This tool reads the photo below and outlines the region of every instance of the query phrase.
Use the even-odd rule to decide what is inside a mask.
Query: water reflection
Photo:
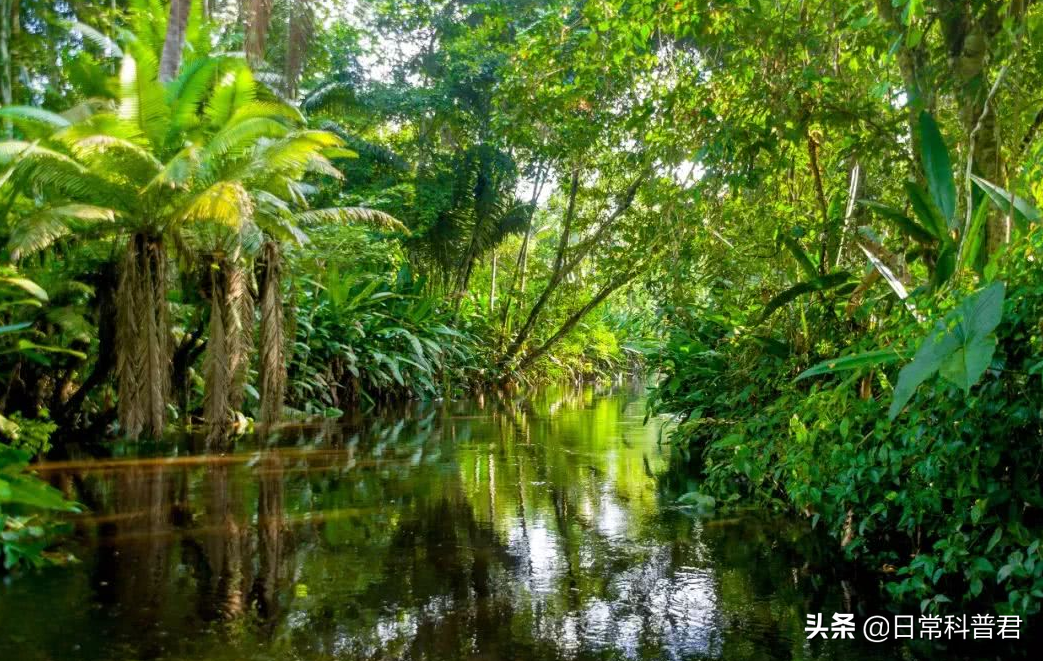
[[[744,659],[903,658],[908,650],[843,641],[811,646],[803,638],[805,613],[865,609],[855,588],[833,573],[831,559],[805,529],[750,517],[702,520],[671,506],[666,457],[657,445],[658,423],[642,425],[643,403],[635,392],[599,393],[589,389],[544,391],[533,397],[497,394],[472,403],[417,405],[399,414],[283,430],[277,438],[253,440],[224,455],[193,451],[190,442],[151,457],[130,456],[51,463],[45,473],[72,483],[92,513],[77,520],[80,565],[0,587],[0,658],[29,661],[59,659]]]

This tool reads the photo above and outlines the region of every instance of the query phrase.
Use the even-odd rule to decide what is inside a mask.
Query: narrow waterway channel
[[[803,630],[807,613],[857,612],[865,608],[856,589],[836,573],[833,558],[805,526],[755,516],[707,516],[676,506],[667,446],[659,444],[661,420],[645,423],[641,390],[547,389],[533,396],[488,396],[471,402],[418,404],[398,414],[286,429],[278,438],[242,440],[231,453],[193,451],[189,442],[167,447],[126,446],[108,454],[45,464],[40,472],[76,496],[90,511],[72,519],[74,564],[0,585],[0,659],[15,661],[171,659],[225,660],[268,659],[889,659],[909,656],[902,646],[842,640],[808,642]]]

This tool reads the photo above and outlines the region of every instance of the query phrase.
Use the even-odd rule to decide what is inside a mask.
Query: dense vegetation
[[[306,0],[56,2],[4,0],[0,4],[0,180],[2,432],[0,490],[5,562],[38,561],[48,533],[40,511],[75,507],[26,473],[29,460],[77,435],[153,438],[173,429],[198,430],[216,448],[253,426],[262,431],[291,417],[326,415],[400,398],[452,397],[494,384],[606,377],[646,367],[657,379],[651,409],[680,420],[669,439],[692,476],[687,502],[719,507],[767,504],[825,527],[848,556],[879,576],[894,599],[932,610],[976,600],[1001,610],[1035,614],[1043,601],[1041,455],[1043,436],[1043,275],[1041,269],[1043,10],[1027,0],[724,1],[380,1],[352,5]]]

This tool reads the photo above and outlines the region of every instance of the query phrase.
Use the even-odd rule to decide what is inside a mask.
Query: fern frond
[[[280,138],[286,135],[287,129],[281,122],[265,117],[256,117],[229,125],[214,135],[203,150],[203,161],[212,168],[218,165],[221,158],[231,155],[233,157],[251,150],[260,138]]]
[[[357,104],[357,97],[354,84],[343,81],[334,81],[322,85],[308,93],[301,103],[301,107],[308,113],[313,115],[323,113],[342,114]]]
[[[0,165],[13,164],[13,172],[9,175],[19,191],[47,191],[60,197],[82,200],[102,200],[109,196],[117,196],[110,182],[93,173],[68,155],[43,147],[38,144],[12,140],[0,143]]]
[[[95,114],[102,112],[115,111],[115,106],[111,100],[102,98],[89,98],[77,104],[62,112],[61,116],[71,123],[83,122]]]
[[[232,123],[258,117],[285,120],[290,126],[299,126],[305,123],[305,117],[299,110],[285,103],[273,101],[252,100],[239,106],[228,121]]]
[[[286,138],[258,146],[253,155],[248,169],[244,172],[244,176],[258,182],[262,187],[280,177],[299,179],[309,170],[312,163],[316,158],[321,158],[321,147],[310,139],[290,136]],[[315,167],[316,171],[324,169],[332,170],[332,177],[341,178],[340,173],[327,161],[328,168]]]
[[[197,169],[199,162],[199,148],[194,145],[189,145],[174,155],[145,187],[145,191],[161,188],[177,188],[187,186]]]
[[[380,164],[402,171],[407,171],[411,168],[409,162],[393,151],[381,145],[369,141],[348,131],[338,123],[326,119],[319,124],[320,129],[331,132],[338,136],[346,146],[354,153],[353,157],[360,156]],[[326,152],[326,156],[330,158],[338,158],[339,156]]]
[[[338,180],[343,179],[343,175],[340,170],[335,167],[326,157],[320,154],[315,154],[309,159],[305,165],[305,170],[311,173],[324,175]]]

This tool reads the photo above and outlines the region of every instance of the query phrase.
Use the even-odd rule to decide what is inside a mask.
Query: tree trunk
[[[907,101],[908,121],[914,163],[920,151],[920,138],[918,128],[919,113],[924,110],[932,111],[935,104],[934,84],[924,79],[927,68],[926,40],[922,40],[917,46],[910,48],[904,44],[906,39],[902,38],[903,44],[898,50],[897,59]],[[901,35],[906,30],[901,12],[897,11],[891,0],[876,0],[877,9],[882,18],[887,22]]]
[[[628,187],[612,212],[584,241],[585,247],[577,249],[572,257],[566,261],[565,254],[571,234],[571,229],[575,211],[575,198],[578,187],[578,170],[574,170],[570,187],[570,197],[563,228],[550,280],[531,310],[524,324],[501,359],[501,367],[506,367],[519,352],[534,328],[540,314],[552,295],[564,280],[582,261],[593,247],[601,242],[617,221],[632,205],[639,187],[649,175],[650,171],[646,169]]]
[[[521,301],[524,296],[526,281],[527,259],[533,220],[540,193],[541,193],[547,171],[541,161],[537,167],[536,176],[523,238],[516,263],[516,268],[504,303],[501,322],[501,334],[505,334],[508,329],[509,313],[515,295]],[[517,292],[514,288],[517,282]]]
[[[264,63],[267,37],[270,24],[273,0],[243,0],[244,7],[241,13],[245,23],[245,41],[244,46],[247,58],[251,65],[256,68]]]
[[[117,326],[116,322],[118,311],[116,289],[118,281],[116,265],[108,261],[98,269],[95,285],[95,294],[98,335],[98,354],[92,371],[75,392],[52,413],[56,422],[63,428],[72,428],[89,393],[96,387],[107,382],[115,364]]]
[[[186,36],[186,31],[192,0],[171,0],[165,39],[159,69],[159,81],[167,82],[175,78],[181,63],[181,58]]]
[[[492,252],[491,263],[491,279],[489,299],[489,312],[490,318],[493,314],[495,309],[496,300],[497,270],[497,254],[495,248]]]
[[[519,363],[517,369],[522,371],[543,355],[574,328],[582,319],[618,289],[638,275],[636,270],[608,284],[596,295],[582,307],[571,315],[553,335],[539,347],[526,354]]]
[[[206,419],[208,447],[218,446],[227,439],[235,413],[241,409],[250,355],[253,308],[246,282],[244,270],[237,251],[233,255],[220,257],[217,262],[218,268],[211,269],[211,311],[209,332],[204,363],[204,415]]]
[[[0,0],[0,101],[4,107],[13,103],[13,89],[12,64],[10,51],[15,19],[14,3],[18,0]],[[12,126],[10,120],[5,118],[3,122],[3,129],[4,137],[10,139],[12,135]]]
[[[286,372],[284,349],[285,344],[284,329],[284,314],[281,287],[281,255],[278,243],[268,241],[262,248],[263,270],[260,297],[260,345],[259,368],[260,392],[260,425],[267,427],[278,422],[282,412],[285,394]]]
[[[575,201],[578,190],[579,176],[579,168],[574,168],[571,176],[568,205],[550,280],[531,310],[524,324],[501,359],[504,365],[516,356],[531,332],[543,308],[566,274],[564,270],[564,256],[571,234],[571,227],[575,211]]]
[[[995,110],[990,106],[985,106],[988,89],[985,78],[984,65],[987,51],[984,30],[977,24],[965,40],[966,46],[956,67],[961,85],[959,93],[960,113],[968,137],[981,122],[974,139],[973,166],[980,176],[991,182],[1004,186],[1002,157],[998,141]],[[991,256],[1010,240],[1009,216],[992,209],[987,217],[985,230],[986,254]]]
[[[122,431],[129,439],[136,439],[143,433],[152,437],[160,437],[165,426],[170,379],[170,325],[167,298],[167,261],[161,239],[139,232],[130,237],[121,268],[117,294],[117,339],[118,417]]]
[[[296,100],[299,92],[299,84],[306,62],[308,44],[314,32],[314,11],[312,5],[312,0],[297,0],[293,4],[289,21],[284,72],[284,93],[290,100]]]

